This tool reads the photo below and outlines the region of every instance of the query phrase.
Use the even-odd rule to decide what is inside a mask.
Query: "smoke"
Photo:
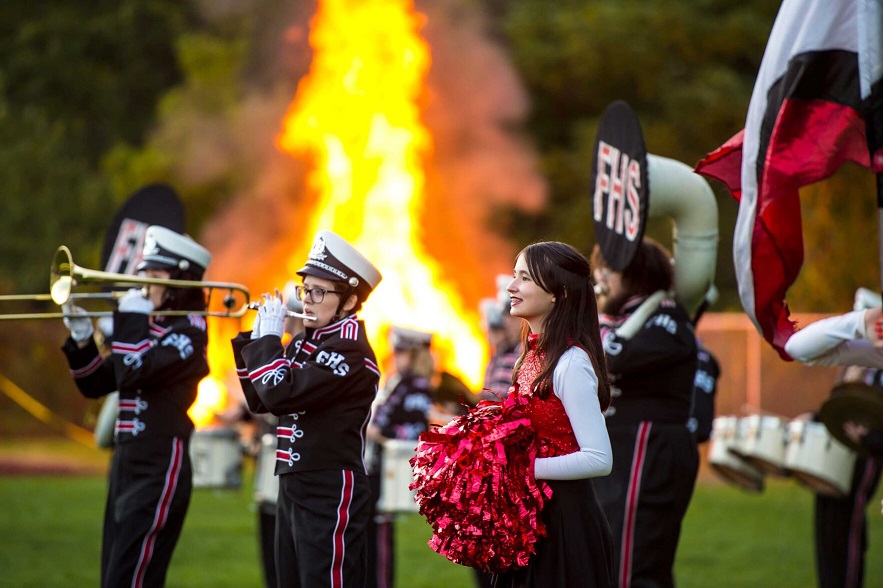
[[[484,16],[475,5],[456,1],[438,2],[426,0],[417,5],[429,18],[423,32],[432,50],[432,66],[428,78],[429,100],[425,113],[425,122],[434,137],[435,151],[428,173],[427,218],[446,220],[426,224],[427,250],[440,259],[456,260],[455,265],[444,265],[445,270],[454,272],[453,278],[463,273],[462,263],[469,265],[466,275],[483,277],[472,284],[461,284],[461,288],[474,287],[465,293],[476,306],[481,296],[495,295],[494,275],[511,272],[514,263],[512,245],[501,237],[501,227],[495,225],[492,213],[504,204],[534,212],[546,201],[547,184],[539,173],[536,154],[526,140],[516,132],[529,113],[529,100],[506,53],[501,46],[490,38]]]

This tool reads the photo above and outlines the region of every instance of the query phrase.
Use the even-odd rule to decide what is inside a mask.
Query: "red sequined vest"
[[[568,417],[561,401],[552,391],[545,400],[533,394],[532,383],[542,371],[544,363],[544,356],[536,351],[537,334],[530,334],[528,342],[528,349],[517,376],[515,385],[510,393],[516,393],[531,398],[527,413],[539,437],[539,448],[537,457],[554,457],[579,451],[579,447]]]

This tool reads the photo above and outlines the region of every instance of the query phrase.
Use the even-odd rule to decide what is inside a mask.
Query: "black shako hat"
[[[296,272],[301,277],[309,275],[333,281],[343,282],[353,289],[361,301],[365,300],[382,279],[381,275],[378,269],[351,245],[338,235],[330,231],[320,231],[315,238],[306,263],[301,269]]]
[[[201,279],[211,260],[211,255],[209,251],[187,236],[158,225],[152,225],[146,230],[141,262],[137,266],[138,271],[149,269],[159,269],[188,271],[194,275],[197,279]]]

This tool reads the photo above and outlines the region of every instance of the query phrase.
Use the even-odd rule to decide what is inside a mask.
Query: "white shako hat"
[[[503,329],[503,312],[502,303],[496,298],[485,298],[480,301],[480,310],[483,316],[488,329]]]
[[[152,225],[147,228],[142,253],[142,260],[137,267],[138,271],[149,269],[159,269],[188,271],[197,277],[195,279],[201,279],[211,260],[211,255],[208,250],[197,243],[191,238],[159,225]]]
[[[309,275],[325,279],[344,283],[354,289],[360,300],[364,301],[383,278],[377,268],[351,245],[338,235],[330,231],[320,231],[315,238],[306,263],[301,269],[296,272],[301,277]]]
[[[403,351],[415,349],[426,348],[430,346],[433,337],[433,333],[421,331],[413,329],[396,326],[391,326],[391,335],[392,343],[394,351]]]

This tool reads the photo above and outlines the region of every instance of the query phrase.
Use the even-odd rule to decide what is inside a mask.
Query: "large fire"
[[[341,235],[378,266],[384,278],[360,313],[380,362],[389,370],[390,348],[386,332],[393,323],[436,333],[432,346],[440,368],[460,377],[473,391],[480,389],[488,351],[477,310],[462,300],[456,284],[445,281],[438,261],[430,256],[421,242],[425,165],[432,152],[432,137],[421,121],[422,102],[425,98],[425,78],[430,66],[430,50],[420,33],[425,17],[415,12],[411,0],[321,0],[311,26],[310,43],[314,51],[310,74],[302,79],[291,107],[285,117],[277,144],[280,149],[311,164],[306,189],[315,210],[306,222],[298,221],[299,244],[291,250],[281,274],[269,281],[281,285],[303,265],[315,231],[329,229]],[[213,374],[202,383],[198,401],[191,414],[199,426],[206,424],[205,418],[223,411],[227,396],[218,391],[231,384],[232,358],[228,341],[237,330],[229,321],[211,320],[209,354]]]

